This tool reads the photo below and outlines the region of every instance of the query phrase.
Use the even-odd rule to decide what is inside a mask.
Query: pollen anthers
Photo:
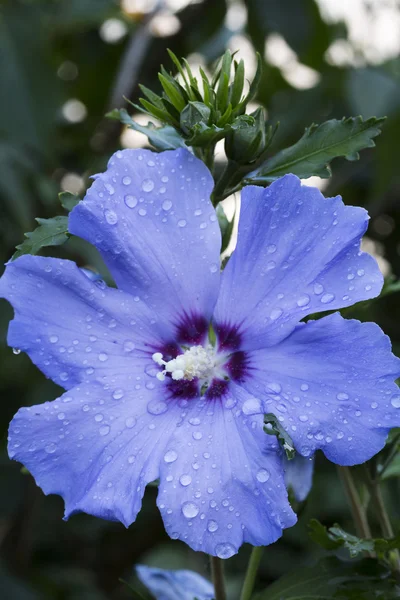
[[[199,345],[193,346],[183,352],[184,353],[169,361],[163,360],[163,355],[159,352],[152,354],[152,358],[159,366],[164,366],[164,370],[156,374],[157,378],[162,382],[169,372],[173,380],[181,380],[183,379],[191,381],[195,378],[206,380],[211,379],[216,365],[216,354],[213,346],[210,344],[205,347]]]

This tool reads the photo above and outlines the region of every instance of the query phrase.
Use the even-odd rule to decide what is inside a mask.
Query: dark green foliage
[[[64,216],[57,216],[50,219],[35,218],[39,226],[33,231],[25,234],[26,240],[16,247],[16,251],[13,255],[13,260],[24,254],[38,254],[43,247],[54,246],[58,246],[63,244],[67,241],[69,236],[68,231],[68,218]]]

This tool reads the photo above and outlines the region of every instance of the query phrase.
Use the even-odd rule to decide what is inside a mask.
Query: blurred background
[[[376,148],[364,150],[358,163],[335,160],[331,180],[311,179],[328,195],[342,194],[346,203],[365,206],[372,215],[365,248],[378,256],[384,276],[400,276],[400,176],[399,161],[400,113],[400,0],[162,0],[0,0],[0,263],[7,261],[25,233],[35,227],[34,217],[50,217],[62,213],[57,195],[62,189],[83,195],[90,175],[104,169],[109,155],[119,148],[146,146],[146,137],[103,117],[112,108],[125,106],[124,95],[137,103],[139,82],[158,92],[157,74],[160,64],[172,69],[166,49],[187,58],[194,71],[200,65],[208,72],[227,47],[245,60],[248,78],[254,75],[256,50],[264,59],[264,73],[256,103],[264,107],[272,123],[281,122],[271,152],[296,142],[307,125],[345,116],[388,116]],[[130,529],[81,514],[63,523],[63,502],[57,497],[45,497],[31,478],[7,458],[5,447],[8,423],[18,408],[55,398],[61,390],[45,379],[24,354],[15,355],[5,344],[6,330],[13,311],[5,301],[0,302],[0,391],[1,395],[0,514],[0,597],[5,599],[122,600],[133,596],[121,577],[135,586],[134,565],[139,562],[166,568],[191,568],[207,576],[208,568],[206,557],[167,537],[155,505],[156,488],[148,488],[138,521]],[[264,586],[292,568],[312,561],[321,552],[307,537],[307,522],[312,516],[331,526],[335,521],[352,530],[349,511],[334,468],[318,456],[314,487],[295,527],[284,534],[283,539],[266,550],[260,572],[260,585]],[[393,294],[371,304],[357,317],[376,320],[393,341],[395,352],[400,353],[399,295]],[[49,254],[71,258],[82,264],[100,267],[96,253],[79,240],[70,240],[63,248],[52,248]],[[243,574],[250,551],[246,546],[227,565],[228,582],[234,597]],[[388,479],[384,492],[395,524],[400,518],[398,479]],[[137,121],[146,125],[148,117],[136,114]],[[224,162],[223,147],[218,149],[218,161]]]

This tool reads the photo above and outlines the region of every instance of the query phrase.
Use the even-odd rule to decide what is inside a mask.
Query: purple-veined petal
[[[173,538],[179,538],[193,548],[221,558],[228,558],[237,552],[243,542],[259,545],[271,544],[281,536],[283,528],[292,526],[297,520],[288,503],[281,459],[277,450],[277,440],[263,432],[263,419],[261,415],[252,415],[252,403],[256,401],[232,382],[225,399],[202,400],[187,403],[185,419],[169,441],[160,471],[160,483],[157,503],[160,509],[167,532]]]
[[[176,426],[180,412],[176,404],[168,406],[160,401],[159,388],[148,389],[144,386],[115,399],[110,391],[97,383],[79,385],[67,392],[57,400],[28,408],[21,408],[10,424],[8,449],[10,457],[24,464],[46,494],[60,494],[65,502],[65,518],[77,512],[83,512],[109,520],[119,520],[127,526],[134,521],[140,508],[145,486],[159,477],[159,469],[165,447]]]
[[[314,458],[306,458],[298,454],[296,454],[293,459],[289,460],[285,457],[284,458],[285,482],[287,489],[292,491],[294,497],[297,502],[303,502],[311,491],[314,467]]]
[[[389,339],[376,324],[343,319],[338,312],[318,320],[298,325],[291,335],[275,346],[250,353],[251,375],[242,384],[251,394],[264,399],[263,406],[264,412],[276,414],[283,426],[290,435],[298,452],[304,456],[309,456],[321,448],[329,460],[341,465],[354,465],[366,461],[383,448],[389,429],[400,425],[400,391],[394,381],[400,374],[400,360],[392,354]]]
[[[213,585],[199,574],[189,570],[178,570],[174,571],[145,566],[146,565],[136,565],[136,571],[140,580],[150,591],[157,600],[195,600],[212,600],[215,596]]]
[[[236,326],[243,332],[242,349],[269,346],[284,338],[305,315],[344,307],[378,295],[382,287],[383,279],[376,262],[370,255],[359,252],[360,240],[367,227],[368,217],[365,209],[344,205],[340,197],[324,198],[318,189],[302,185],[295,175],[286,175],[266,189],[250,186],[243,189],[237,247],[222,274],[220,293],[214,317],[216,324]]]
[[[111,386],[120,372],[128,382],[133,379],[134,363],[147,357],[152,364],[151,355],[162,343],[167,344],[171,338],[172,332],[167,322],[161,320],[140,300],[122,291],[106,287],[103,282],[93,282],[72,261],[26,255],[8,264],[0,283],[0,296],[11,302],[16,315],[9,327],[8,344],[27,352],[34,363],[58,384],[68,389],[84,381],[107,381]]]
[[[71,212],[69,220],[70,231],[87,240],[98,248],[119,288],[143,299],[159,316],[176,323],[185,316],[200,315],[209,320],[217,297],[219,284],[221,236],[215,211],[209,199],[213,186],[213,180],[207,168],[187,150],[179,149],[158,154],[145,150],[125,150],[117,152],[109,161],[107,171],[97,176],[82,202]]]

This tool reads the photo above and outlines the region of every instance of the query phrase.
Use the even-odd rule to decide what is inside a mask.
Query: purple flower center
[[[249,359],[245,352],[240,349],[241,336],[238,329],[229,325],[215,326],[216,336],[216,344],[212,344],[208,336],[209,327],[207,321],[200,317],[189,318],[186,314],[178,328],[177,342],[167,345],[152,355],[153,361],[160,366],[160,370],[157,374],[157,378],[161,381],[166,380],[172,398],[184,398],[189,399],[201,395],[212,401],[226,396],[229,389],[229,380],[242,381],[246,378],[249,371]]]

